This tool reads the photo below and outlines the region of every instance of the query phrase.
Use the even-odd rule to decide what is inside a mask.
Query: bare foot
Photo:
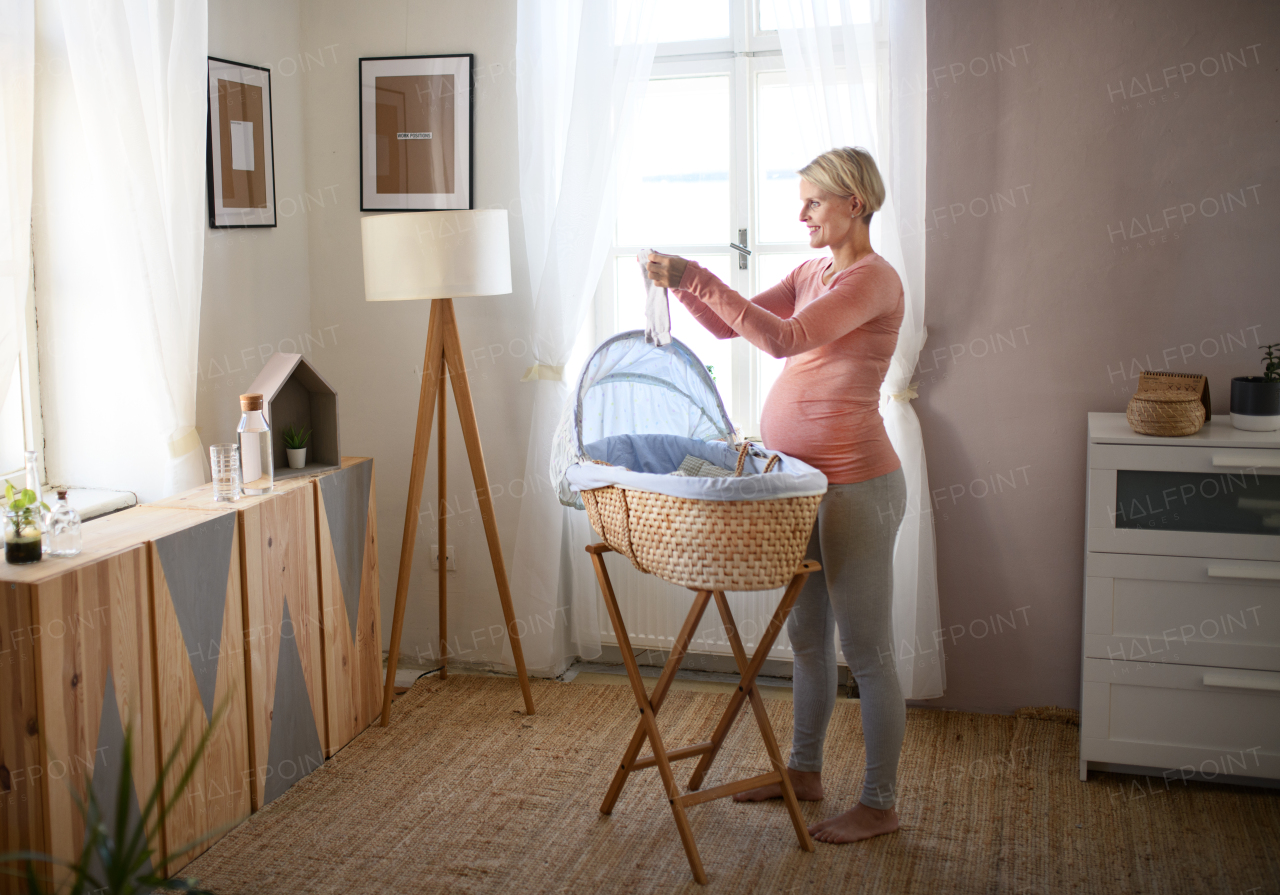
[[[804,772],[788,768],[787,772],[798,800],[805,801],[820,801],[823,797],[820,772]],[[780,783],[741,792],[733,795],[733,800],[738,802],[759,801],[783,797]]]
[[[809,828],[810,834],[818,841],[829,843],[846,843],[858,841],[899,830],[898,817],[894,808],[882,810],[869,807],[859,802],[855,807],[841,814],[818,823]]]

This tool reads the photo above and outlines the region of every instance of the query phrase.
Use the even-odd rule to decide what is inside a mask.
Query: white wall
[[[323,346],[331,346],[341,333],[324,329],[324,322],[312,324],[306,202],[299,199],[305,193],[303,85],[307,75],[297,61],[300,53],[306,58],[300,38],[299,0],[209,0],[209,56],[270,68],[278,226],[274,228],[206,229],[199,351],[200,373],[196,420],[204,446],[233,440],[240,413],[238,396],[249,386],[272,351],[304,352],[323,368]]]
[[[303,351],[338,391],[343,454],[374,457],[376,474],[384,646],[389,640],[429,304],[366,304],[363,297],[358,168],[358,59],[362,56],[474,53],[476,68],[474,206],[510,209],[514,295],[458,301],[459,324],[506,558],[511,557],[521,488],[529,419],[523,338],[529,330],[527,272],[519,220],[514,77],[515,1],[510,0],[446,3],[435,0],[310,0],[210,0],[210,55],[271,67],[278,228],[207,232],[200,346],[201,375],[198,417],[204,444],[231,440],[239,417],[238,399],[272,351]],[[502,615],[451,396],[448,431],[450,535],[459,571],[450,574],[449,626],[460,661],[503,665]],[[401,653],[406,660],[434,666],[437,655],[437,579],[429,563],[437,540],[435,452],[431,452]],[[512,570],[516,609],[520,615],[519,578]]]
[[[457,310],[464,351],[471,357],[469,375],[505,556],[510,560],[519,509],[510,484],[523,476],[531,385],[518,382],[529,358],[517,356],[528,331],[529,289],[519,218],[515,86],[512,69],[515,47],[515,0],[476,0],[464,3],[393,0],[313,0],[305,5],[301,48],[330,61],[302,73],[307,191],[326,196],[325,204],[308,210],[312,326],[334,328],[337,348],[315,353],[315,365],[339,391],[343,453],[375,457],[384,643],[389,639],[422,365],[429,312],[428,302],[366,304],[363,293],[358,166],[358,61],[359,57],[475,53],[474,207],[507,207],[511,213],[513,296],[458,300]],[[458,571],[449,575],[449,627],[460,661],[503,664],[501,631],[502,615],[451,396],[447,431],[449,543],[454,545]],[[433,667],[437,654],[437,580],[429,562],[437,540],[435,449],[430,456],[401,653],[403,659]],[[521,613],[519,570],[510,570],[518,617]]]

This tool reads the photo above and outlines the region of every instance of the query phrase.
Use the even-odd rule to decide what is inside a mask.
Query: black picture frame
[[[206,172],[209,227],[216,229],[276,228],[278,222],[275,179],[273,113],[269,68],[210,56],[207,60],[207,85]],[[233,111],[250,115],[249,119],[233,119],[217,84],[229,80],[258,89],[262,104],[259,115],[241,108]],[[227,205],[227,171],[258,171],[260,166],[261,179],[248,175],[231,179],[232,189],[241,193],[237,201],[254,204]],[[253,96],[250,90],[238,99],[241,106],[253,106]],[[240,128],[231,127],[232,134],[223,130],[224,120],[228,125],[241,124]],[[226,146],[231,146],[231,160],[226,159]]]
[[[443,210],[470,210],[474,208],[474,111],[475,105],[474,54],[460,54],[364,57],[358,59],[359,150],[360,209],[366,212],[397,212]],[[427,179],[443,178],[454,187],[450,191],[409,192],[409,152],[394,152],[386,134],[378,134],[376,79],[382,77],[425,78],[454,75],[452,130],[452,148],[437,155],[433,144],[431,152],[433,174]],[[436,139],[433,131],[406,131],[397,133],[397,142]],[[379,192],[379,177],[390,180],[400,189]],[[456,84],[465,83],[465,103],[456,100]],[[393,157],[402,159],[400,173],[390,173]],[[423,180],[420,163],[414,177],[419,182]],[[430,88],[425,95],[435,96]],[[451,174],[447,159],[452,159]],[[457,77],[465,70],[465,78]],[[419,90],[419,102],[424,94]],[[465,172],[458,170],[464,164]]]

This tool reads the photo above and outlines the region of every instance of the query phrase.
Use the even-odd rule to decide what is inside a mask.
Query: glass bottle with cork
[[[48,552],[51,556],[70,557],[79,554],[82,548],[81,518],[75,509],[68,503],[68,490],[57,490],[58,498],[48,514],[46,537],[48,544]]]
[[[246,495],[259,495],[271,493],[273,485],[273,457],[271,433],[263,408],[263,396],[257,393],[240,395],[242,417],[237,430],[240,448],[241,490]]]

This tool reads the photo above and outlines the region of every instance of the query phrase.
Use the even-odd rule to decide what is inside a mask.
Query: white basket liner
[[[587,461],[569,466],[565,478],[574,492],[613,485],[632,490],[651,491],[675,497],[714,501],[751,501],[822,495],[827,491],[827,480],[821,472],[797,459],[781,454],[772,471],[766,474],[762,472],[772,454],[752,445],[741,477],[695,477],[671,475],[687,455],[694,455],[731,471],[736,466],[737,452],[726,444],[667,434],[623,434],[601,439],[585,446],[587,456],[615,465],[604,466]]]

